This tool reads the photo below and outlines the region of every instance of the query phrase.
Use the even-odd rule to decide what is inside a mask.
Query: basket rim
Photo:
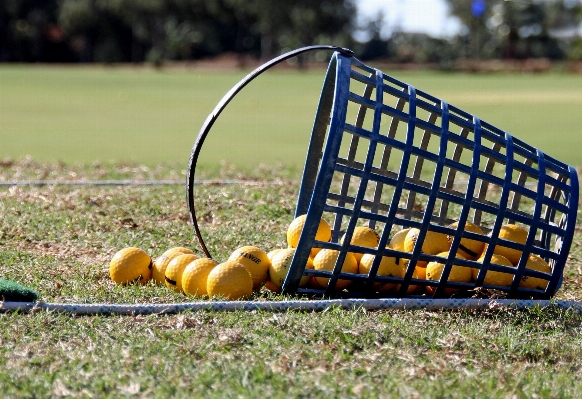
[[[226,107],[237,94],[246,86],[256,78],[269,69],[282,62],[302,54],[315,51],[333,51],[349,57],[353,57],[353,51],[347,48],[331,45],[315,45],[298,48],[283,54],[266,62],[248,74],[227,92],[208,116],[200,129],[191,152],[187,173],[186,190],[187,204],[190,215],[191,222],[194,228],[197,239],[203,251],[208,258],[213,259],[203,239],[196,215],[195,203],[194,199],[195,175],[197,162],[204,142],[215,122]]]

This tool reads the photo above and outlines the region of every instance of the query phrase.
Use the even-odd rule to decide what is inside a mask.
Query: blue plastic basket
[[[193,149],[188,177],[188,201],[193,223],[204,250],[209,255],[199,233],[193,202],[194,169],[201,145],[214,121],[233,96],[249,82],[269,67],[301,52],[325,49],[336,50],[331,59],[325,79],[309,146],[295,215],[307,215],[294,258],[283,286],[284,292],[326,296],[373,297],[378,295],[373,288],[375,282],[400,284],[400,288],[391,296],[404,297],[410,285],[434,286],[434,297],[442,296],[447,288],[469,290],[480,286],[506,291],[509,297],[552,297],[559,288],[574,232],[578,200],[578,182],[576,170],[470,114],[360,62],[348,50],[318,45],[286,54],[257,69],[229,92],[206,121]],[[420,247],[428,229],[452,236],[450,255],[446,258],[423,254]],[[309,270],[305,266],[312,247],[332,249],[340,251],[333,271]],[[341,273],[341,266],[348,252],[369,253],[375,257],[369,274]],[[489,243],[482,263],[454,258],[462,237]],[[411,227],[421,229],[413,252],[404,252],[386,248],[390,239],[397,230]],[[376,275],[382,256],[410,259],[404,277],[393,277]],[[516,268],[489,263],[496,244],[524,252]],[[439,260],[445,265],[439,281],[412,278],[417,262]],[[368,226],[379,233],[379,243],[376,249],[349,244],[356,226]],[[500,228],[506,223],[515,223],[529,231],[525,245],[499,239]],[[453,262],[458,265],[479,270],[476,280],[468,283],[447,282]],[[510,273],[514,278],[510,286],[483,285],[488,270]],[[546,260],[552,268],[551,275],[525,268],[529,254],[535,254]],[[320,288],[298,288],[302,276],[329,277],[328,286]],[[525,275],[550,280],[545,290],[520,288],[520,282]],[[321,217],[331,223],[332,237],[330,242],[316,241],[315,236]],[[445,227],[454,222],[463,226],[467,220],[479,226],[488,236]],[[335,290],[338,279],[354,281],[349,290]],[[347,238],[340,243],[342,234]]]

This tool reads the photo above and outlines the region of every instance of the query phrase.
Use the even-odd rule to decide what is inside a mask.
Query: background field
[[[152,166],[162,162],[173,162],[186,166],[194,140],[204,120],[220,99],[247,72],[215,70],[177,69],[154,70],[145,68],[0,66],[0,157],[20,158],[28,154],[36,160],[90,163],[96,161],[132,161]],[[395,77],[472,113],[565,162],[579,166],[579,150],[582,146],[580,127],[582,123],[582,78],[577,75],[555,73],[547,74],[452,74],[433,72],[388,71]],[[200,166],[215,166],[224,160],[246,168],[262,163],[269,165],[280,163],[290,167],[302,167],[325,71],[321,70],[303,72],[279,70],[266,73],[242,91],[219,118],[203,148]]]

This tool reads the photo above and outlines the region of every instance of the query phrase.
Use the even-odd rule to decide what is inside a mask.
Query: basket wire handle
[[[194,186],[196,165],[203,144],[210,130],[221,113],[235,96],[249,83],[264,72],[274,66],[282,62],[307,52],[328,50],[329,51],[336,51],[346,56],[353,56],[353,52],[346,48],[328,45],[314,45],[300,48],[283,54],[263,64],[251,72],[234,86],[231,89],[220,101],[206,119],[199,132],[194,144],[191,154],[189,162],[186,186],[187,190],[187,202],[192,224],[194,228],[196,236],[203,251],[208,258],[212,258],[205,244],[200,231],[196,216],[194,200]]]

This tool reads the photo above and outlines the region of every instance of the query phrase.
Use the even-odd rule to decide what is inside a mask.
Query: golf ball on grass
[[[271,291],[276,293],[280,293],[281,291],[281,287],[279,287],[272,282],[271,280],[267,280],[264,285],[264,287]]]
[[[138,282],[144,284],[148,282],[151,277],[152,271],[152,260],[150,256],[141,249],[134,247],[129,247],[121,250],[116,253],[111,260],[109,270],[111,279],[118,284],[127,284],[133,282]]]
[[[253,282],[251,274],[246,267],[233,261],[226,261],[213,268],[208,275],[207,282],[207,293],[212,298],[221,297],[227,300],[235,300],[248,297],[252,294],[253,288]]]
[[[165,285],[165,272],[168,265],[174,258],[180,255],[185,254],[195,254],[190,250],[183,247],[175,247],[165,251],[162,255],[157,258],[153,264],[152,273],[152,279],[158,284]]]
[[[249,271],[253,280],[253,290],[259,290],[267,280],[268,276],[268,272],[271,262],[267,254],[256,246],[243,246],[234,251],[230,256],[228,260],[236,262],[246,267]]]
[[[296,250],[295,248],[287,248],[289,249],[284,249],[276,253],[273,258],[269,270],[269,276],[270,280],[280,291],[287,275]],[[302,288],[306,287],[309,282],[310,278],[309,276],[302,276],[299,285]],[[313,269],[313,263],[311,258],[309,257],[306,262],[305,269]]]
[[[199,297],[203,297],[207,295],[207,281],[209,273],[219,264],[215,261],[208,258],[201,258],[193,261],[187,265],[182,274],[182,288],[185,294]]]
[[[287,242],[290,248],[296,248],[298,244],[302,231],[304,227],[307,215],[301,215],[293,220],[289,227],[287,231]],[[315,240],[323,242],[329,242],[332,236],[331,229],[328,223],[323,219],[321,219],[315,236]],[[322,248],[312,248],[310,256],[313,258]]]
[[[178,256],[171,260],[166,269],[165,274],[165,283],[167,287],[179,293],[183,292],[182,283],[182,276],[184,271],[189,264],[198,259],[197,255],[191,254],[183,254]]]
[[[267,253],[267,256],[271,262],[276,254],[285,249],[274,249]]]

